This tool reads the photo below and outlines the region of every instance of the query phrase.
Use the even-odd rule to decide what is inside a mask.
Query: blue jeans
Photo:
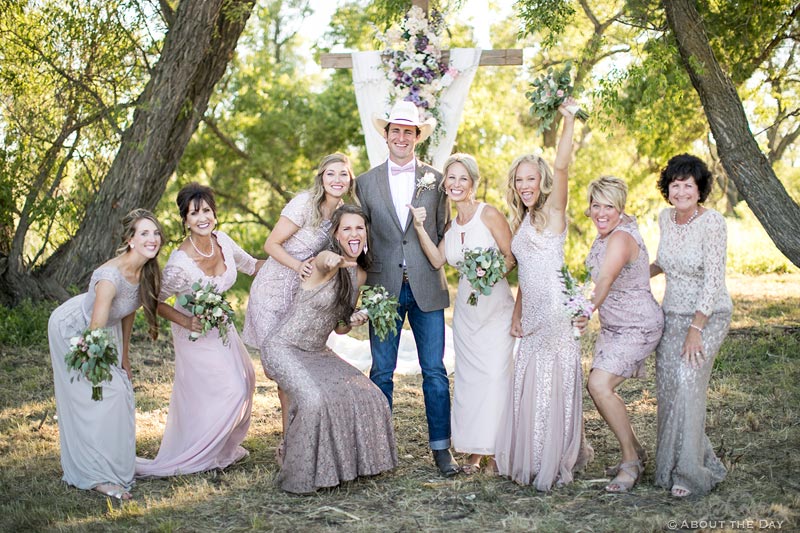
[[[393,395],[393,374],[396,367],[401,330],[407,314],[417,347],[418,356],[423,378],[423,390],[428,427],[430,448],[434,450],[448,449],[450,445],[450,405],[449,382],[443,361],[444,349],[444,317],[443,310],[424,312],[417,305],[408,282],[403,282],[399,297],[397,335],[390,334],[382,342],[376,335],[370,323],[370,340],[372,359],[370,378],[384,393],[391,408]]]

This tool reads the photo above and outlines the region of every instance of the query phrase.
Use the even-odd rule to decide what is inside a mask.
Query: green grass
[[[207,531],[467,531],[666,532],[671,521],[721,520],[731,532],[730,521],[783,520],[781,531],[798,531],[800,500],[800,336],[800,275],[735,277],[728,282],[736,305],[731,331],[715,364],[708,396],[707,433],[729,471],[727,479],[707,497],[677,501],[652,484],[656,417],[653,357],[648,362],[648,379],[627,381],[619,391],[629,407],[633,425],[652,457],[642,483],[627,495],[604,494],[603,466],[617,462],[615,439],[585,395],[586,433],[596,452],[596,459],[572,484],[545,494],[487,474],[443,479],[436,472],[428,452],[420,376],[400,377],[396,383],[394,416],[400,464],[394,471],[306,496],[287,495],[276,487],[274,449],[280,437],[280,419],[275,384],[265,379],[256,356],[253,360],[258,376],[251,429],[244,443],[251,456],[225,471],[137,482],[133,501],[119,505],[96,494],[67,487],[60,480],[57,426],[53,418],[52,378],[44,332],[17,320],[18,338],[27,344],[0,344],[3,371],[0,375],[0,531],[125,531],[184,532]],[[137,407],[137,452],[150,457],[156,453],[165,422],[174,366],[169,333],[150,343],[140,323],[135,333],[132,357]],[[22,316],[42,324],[43,309]],[[584,368],[589,368],[589,337],[584,346]]]

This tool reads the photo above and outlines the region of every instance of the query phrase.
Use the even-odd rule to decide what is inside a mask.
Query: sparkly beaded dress
[[[496,450],[496,459],[500,473],[523,485],[533,484],[537,490],[548,491],[554,485],[572,482],[573,474],[591,460],[593,451],[583,438],[582,389],[583,384],[579,342],[573,338],[571,320],[565,309],[561,283],[558,274],[564,259],[563,247],[566,236],[566,229],[560,235],[536,230],[527,216],[512,240],[512,250],[517,260],[522,303],[521,319],[523,332],[515,364],[511,397],[504,414]]]
[[[285,454],[278,481],[282,489],[294,493],[308,493],[324,487],[331,487],[360,476],[374,475],[393,468],[398,464],[390,409],[386,397],[364,374],[336,355],[325,343],[339,319],[331,312],[336,296],[336,276],[312,289],[299,288],[295,302],[281,326],[264,342],[262,354],[273,378],[289,397],[288,423],[285,432]],[[351,275],[356,286],[355,269],[351,269]]]

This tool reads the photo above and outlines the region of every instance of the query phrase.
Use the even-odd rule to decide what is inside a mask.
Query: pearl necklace
[[[201,256],[207,258],[212,258],[215,253],[215,248],[213,238],[210,239],[211,245],[211,253],[207,254],[200,251],[193,241],[191,234],[190,233],[189,238],[190,242],[195,251]]]
[[[688,225],[698,216],[699,212],[699,208],[696,208],[694,212],[685,223],[681,224],[680,225],[677,221],[677,210],[673,210],[672,215],[672,221],[678,226],[686,226]]]

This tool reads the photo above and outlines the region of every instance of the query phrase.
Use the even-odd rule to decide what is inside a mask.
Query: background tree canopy
[[[181,236],[173,199],[178,187],[194,179],[217,189],[222,226],[249,250],[263,256],[260,247],[288,198],[309,185],[317,161],[328,152],[343,151],[352,156],[358,173],[368,167],[349,70],[319,72],[303,47],[322,53],[332,48],[375,49],[374,32],[402,16],[410,2],[398,0],[340,2],[325,33],[312,33],[304,23],[314,7],[309,0],[174,2],[150,0],[4,2],[0,19],[0,152],[0,296],[7,305],[26,297],[65,297],[68,285],[82,285],[93,268],[114,253],[117,221],[131,207],[155,208],[173,240]],[[798,209],[800,110],[798,90],[798,4],[788,0],[756,0],[713,3],[603,0],[518,0],[511,17],[491,27],[493,48],[525,47],[525,68],[480,67],[473,83],[455,149],[476,155],[484,178],[478,196],[503,209],[507,166],[520,153],[542,150],[551,159],[556,130],[537,136],[524,94],[533,74],[571,59],[581,100],[589,106],[592,118],[581,130],[571,174],[569,261],[580,264],[594,232],[583,214],[585,184],[600,175],[615,174],[626,179],[631,189],[628,208],[655,237],[654,216],[664,203],[654,188],[655,174],[671,155],[689,150],[710,162],[720,182],[710,202],[726,214],[734,230],[754,229],[753,216],[740,200],[745,197],[782,251],[797,265],[800,261]],[[697,9],[704,38],[733,90],[720,105],[704,77],[715,67],[686,49],[691,43],[682,39],[677,7]],[[449,46],[474,46],[474,35],[458,11],[465,1],[431,2],[447,12]],[[790,265],[761,243],[771,255],[758,270],[784,270]],[[749,135],[754,145],[747,152],[737,140]],[[739,100],[743,122],[731,118]]]

